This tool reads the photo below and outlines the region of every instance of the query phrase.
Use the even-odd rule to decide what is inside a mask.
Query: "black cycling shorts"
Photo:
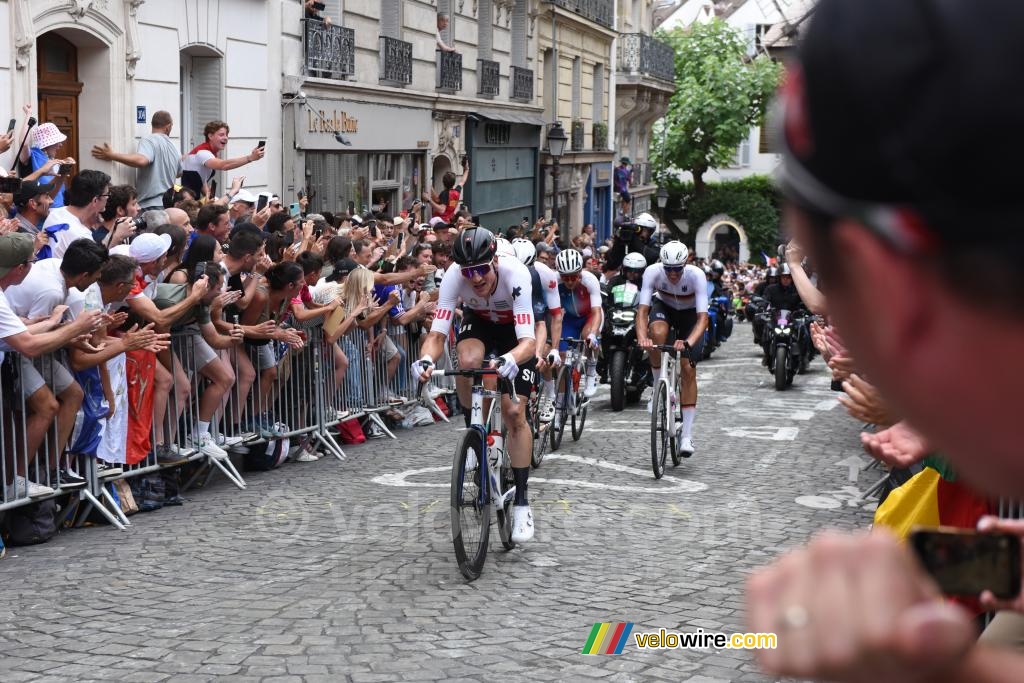
[[[649,322],[667,322],[672,330],[674,330],[676,340],[686,339],[692,331],[698,320],[698,314],[695,308],[691,309],[675,309],[666,305],[659,299],[653,297],[649,317]],[[691,358],[695,362],[701,359],[703,350],[704,336],[702,335],[691,354]]]
[[[518,345],[518,340],[513,323],[501,324],[481,320],[471,312],[467,311],[463,317],[458,336],[458,342],[469,339],[474,339],[483,343],[485,358],[491,355],[498,357],[510,352]],[[520,396],[529,397],[536,380],[536,358],[532,356],[528,362],[519,365],[519,371],[513,381],[516,394]],[[507,387],[502,386],[503,393],[509,393]]]

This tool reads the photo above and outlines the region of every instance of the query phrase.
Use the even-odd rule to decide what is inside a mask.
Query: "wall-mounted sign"
[[[136,119],[138,124],[145,124],[147,121],[147,106],[136,106]]]
[[[300,149],[345,152],[430,149],[434,135],[433,121],[429,109],[385,105],[336,99],[314,98],[310,97],[304,105],[297,103],[294,108],[296,140],[297,145]],[[334,137],[339,133],[344,134],[350,145],[339,143]]]

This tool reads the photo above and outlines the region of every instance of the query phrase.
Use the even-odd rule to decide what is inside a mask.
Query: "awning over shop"
[[[488,120],[539,126],[545,126],[548,122],[541,116],[537,114],[496,109],[480,109],[475,111],[471,114]]]

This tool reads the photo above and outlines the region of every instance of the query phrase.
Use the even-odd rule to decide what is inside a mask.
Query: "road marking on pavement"
[[[530,477],[531,482],[556,484],[577,487],[620,492],[669,493],[693,493],[706,490],[709,486],[701,482],[666,475],[655,485],[641,486],[534,476]],[[437,466],[412,469],[401,472],[380,475],[372,479],[374,483],[397,487],[444,488],[450,487],[450,482],[424,481],[410,481],[410,478],[432,473],[451,473],[451,466]],[[545,462],[560,460],[572,463],[590,465],[617,472],[635,475],[649,481],[652,476],[649,470],[636,468],[606,461],[563,453],[552,453],[545,456]],[[568,501],[564,501],[564,509],[568,512]]]
[[[761,440],[780,441],[791,441],[795,440],[799,432],[799,428],[795,427],[758,426],[756,427],[749,427],[733,428],[723,427],[721,428],[728,436],[736,438],[748,438]]]

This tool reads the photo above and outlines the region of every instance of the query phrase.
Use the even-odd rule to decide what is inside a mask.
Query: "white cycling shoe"
[[[547,423],[551,422],[555,415],[555,409],[553,399],[547,395],[543,395],[540,399],[538,413],[538,418],[541,423]]]
[[[584,390],[584,396],[588,398],[593,397],[597,393],[598,385],[598,379],[596,375],[587,375]]]
[[[695,450],[692,438],[688,437],[684,437],[679,440],[679,450],[682,457],[687,458],[691,457],[695,451]]]
[[[522,543],[531,540],[534,535],[534,525],[532,511],[529,505],[513,505],[512,510],[512,527],[511,540],[516,543]]]

